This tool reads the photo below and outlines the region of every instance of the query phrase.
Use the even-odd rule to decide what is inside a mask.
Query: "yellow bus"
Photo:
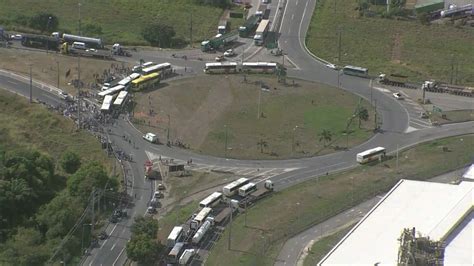
[[[136,79],[131,82],[132,84],[132,90],[137,91],[155,88],[158,84],[160,81],[160,74],[159,72],[155,72],[148,75],[141,76],[141,77]]]

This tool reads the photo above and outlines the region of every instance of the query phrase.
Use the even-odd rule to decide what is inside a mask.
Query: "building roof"
[[[470,180],[474,181],[474,164],[472,164],[463,175],[462,178],[466,179],[470,179]]]
[[[433,240],[445,240],[473,209],[474,191],[474,182],[462,182],[458,185],[436,183],[407,180],[401,180],[323,259],[319,265],[361,265],[388,264],[393,265],[397,263],[399,244],[398,240],[404,228],[411,228],[415,227],[417,231]],[[472,254],[463,254],[464,251],[456,251],[461,254],[451,253],[451,260],[471,256],[471,261],[463,262],[472,265]],[[458,235],[457,239],[461,239],[463,245],[472,246],[472,237]],[[463,243],[466,239],[471,241],[470,243]],[[462,232],[471,233],[461,229]]]

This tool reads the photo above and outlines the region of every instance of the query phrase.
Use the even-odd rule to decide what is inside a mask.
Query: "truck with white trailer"
[[[82,36],[63,33],[57,32],[52,32],[51,36],[56,38],[61,39],[65,42],[71,44],[75,42],[80,42],[85,43],[87,47],[91,48],[102,49],[104,46],[102,39],[98,38],[94,38]]]
[[[270,22],[269,20],[262,20],[259,25],[256,31],[254,38],[255,45],[260,46],[264,44],[264,41],[267,34],[269,28]]]
[[[179,265],[187,265],[190,261],[192,257],[196,254],[196,250],[194,249],[185,249],[182,254],[178,261]]]
[[[219,34],[215,36],[215,37],[205,41],[201,42],[201,50],[204,52],[215,50],[225,47],[238,39],[238,31],[233,31],[222,35],[223,34]]]
[[[180,240],[182,235],[183,235],[183,227],[181,226],[175,226],[170,233],[167,239],[167,247],[171,248],[172,247]]]

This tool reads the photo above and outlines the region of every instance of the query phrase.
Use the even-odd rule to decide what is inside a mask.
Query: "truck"
[[[179,259],[179,265],[186,265],[190,262],[191,258],[195,255],[196,251],[195,249],[185,249],[182,254],[180,258]]]
[[[160,173],[153,168],[153,162],[149,161],[146,161],[144,165],[145,179],[155,179],[160,176]]]
[[[180,239],[183,233],[183,227],[181,226],[175,226],[170,233],[167,239],[167,247],[170,248],[174,247],[174,246]]]
[[[260,20],[264,19],[268,17],[267,11],[268,9],[266,4],[260,4],[260,5],[255,14],[258,18]]]
[[[255,15],[252,15],[245,21],[244,25],[240,26],[239,29],[239,36],[243,38],[244,38],[248,37],[254,33],[258,25],[259,19],[259,17]]]
[[[253,190],[250,194],[246,195],[246,197],[239,201],[238,205],[242,208],[246,208],[246,207],[251,205],[252,204],[256,201],[265,197],[271,193],[272,191],[273,193],[274,187],[272,181],[268,180],[266,180],[263,186],[263,187],[256,189],[258,190]]]
[[[52,32],[51,36],[57,39],[61,39],[65,42],[71,44],[75,42],[82,42],[84,43],[90,48],[102,49],[104,46],[101,38],[94,38],[88,37],[69,34],[57,32]]]
[[[217,33],[220,34],[225,34],[227,32],[228,28],[228,21],[225,19],[221,19],[219,22],[218,26],[218,30]]]
[[[417,85],[416,84],[412,84],[408,82],[407,81],[408,76],[397,74],[392,74],[388,76],[386,74],[382,73],[381,73],[378,78],[380,84],[382,84],[391,86],[409,88],[416,89]]]
[[[112,47],[112,54],[115,55],[122,56],[131,57],[131,53],[128,51],[122,46],[118,43],[114,43]]]
[[[57,51],[59,46],[59,41],[56,39],[48,36],[29,34],[25,34],[27,35],[22,35],[21,39],[21,43],[23,46],[42,49],[53,50]]]
[[[192,239],[192,241],[194,244],[198,244],[202,239],[207,232],[211,227],[213,223],[213,219],[210,217],[208,217],[204,223],[200,227],[194,235]]]
[[[429,80],[431,81],[425,81],[422,85],[423,94],[427,91],[431,92],[440,93],[447,93],[456,95],[461,96],[470,97],[474,97],[474,88],[470,87],[465,87],[456,85],[440,83],[434,80]]]
[[[60,49],[61,54],[70,55],[76,56],[89,57],[107,60],[113,60],[113,58],[112,54],[108,51],[101,50],[97,50],[92,48],[88,49],[83,49],[82,47],[78,49],[73,47],[70,47],[69,43],[65,42],[61,44]],[[74,42],[76,43],[76,48],[78,42]]]
[[[152,143],[156,143],[158,142],[158,138],[155,134],[151,133],[145,133],[147,134],[143,135],[143,138],[148,141]]]
[[[268,31],[270,22],[269,20],[262,20],[257,28],[254,38],[255,45],[260,46],[264,44],[264,41]]]
[[[220,35],[219,34],[215,37],[208,40],[202,42],[201,45],[201,50],[204,52],[215,50],[224,47],[238,39],[238,31],[233,31],[226,34]]]

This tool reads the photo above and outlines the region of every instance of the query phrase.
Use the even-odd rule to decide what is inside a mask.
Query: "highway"
[[[320,82],[342,88],[366,99],[376,105],[381,123],[381,130],[365,143],[346,151],[310,158],[283,160],[237,160],[197,154],[191,151],[162,145],[153,145],[142,140],[142,133],[136,130],[127,119],[119,118],[114,125],[105,125],[111,130],[110,137],[114,147],[133,155],[133,162],[126,162],[127,178],[126,184],[129,196],[135,199],[133,205],[128,206],[129,217],[115,224],[108,224],[106,231],[110,238],[99,242],[100,247],[92,250],[82,265],[122,265],[126,260],[125,247],[130,235],[129,229],[134,217],[143,216],[154,191],[153,183],[144,179],[143,164],[148,158],[146,152],[185,161],[192,158],[194,164],[221,167],[253,169],[267,169],[286,168],[291,170],[271,177],[276,189],[280,190],[320,175],[351,168],[356,166],[355,154],[364,150],[378,146],[383,146],[393,153],[398,148],[405,148],[432,139],[464,134],[473,133],[474,122],[470,122],[436,127],[416,128],[408,132],[412,119],[405,105],[396,100],[384,91],[369,88],[369,80],[340,74],[340,72],[329,68],[312,56],[305,48],[304,40],[316,2],[315,0],[301,1],[303,0],[289,1],[280,0],[278,6],[286,4],[281,10],[283,16],[280,31],[279,44],[295,69],[288,69],[288,75],[295,78]],[[171,58],[170,54],[151,51],[142,51],[131,58],[120,58],[134,63],[140,59],[169,62],[178,67],[178,72],[190,76],[201,74],[204,62],[197,60],[187,60]],[[25,96],[29,96],[29,81],[16,77],[11,77],[8,73],[0,72],[0,87]],[[52,105],[64,104],[56,92],[37,84],[33,85],[33,97]],[[123,134],[129,136],[131,143],[123,140]],[[259,180],[264,180],[267,178],[264,174]]]

